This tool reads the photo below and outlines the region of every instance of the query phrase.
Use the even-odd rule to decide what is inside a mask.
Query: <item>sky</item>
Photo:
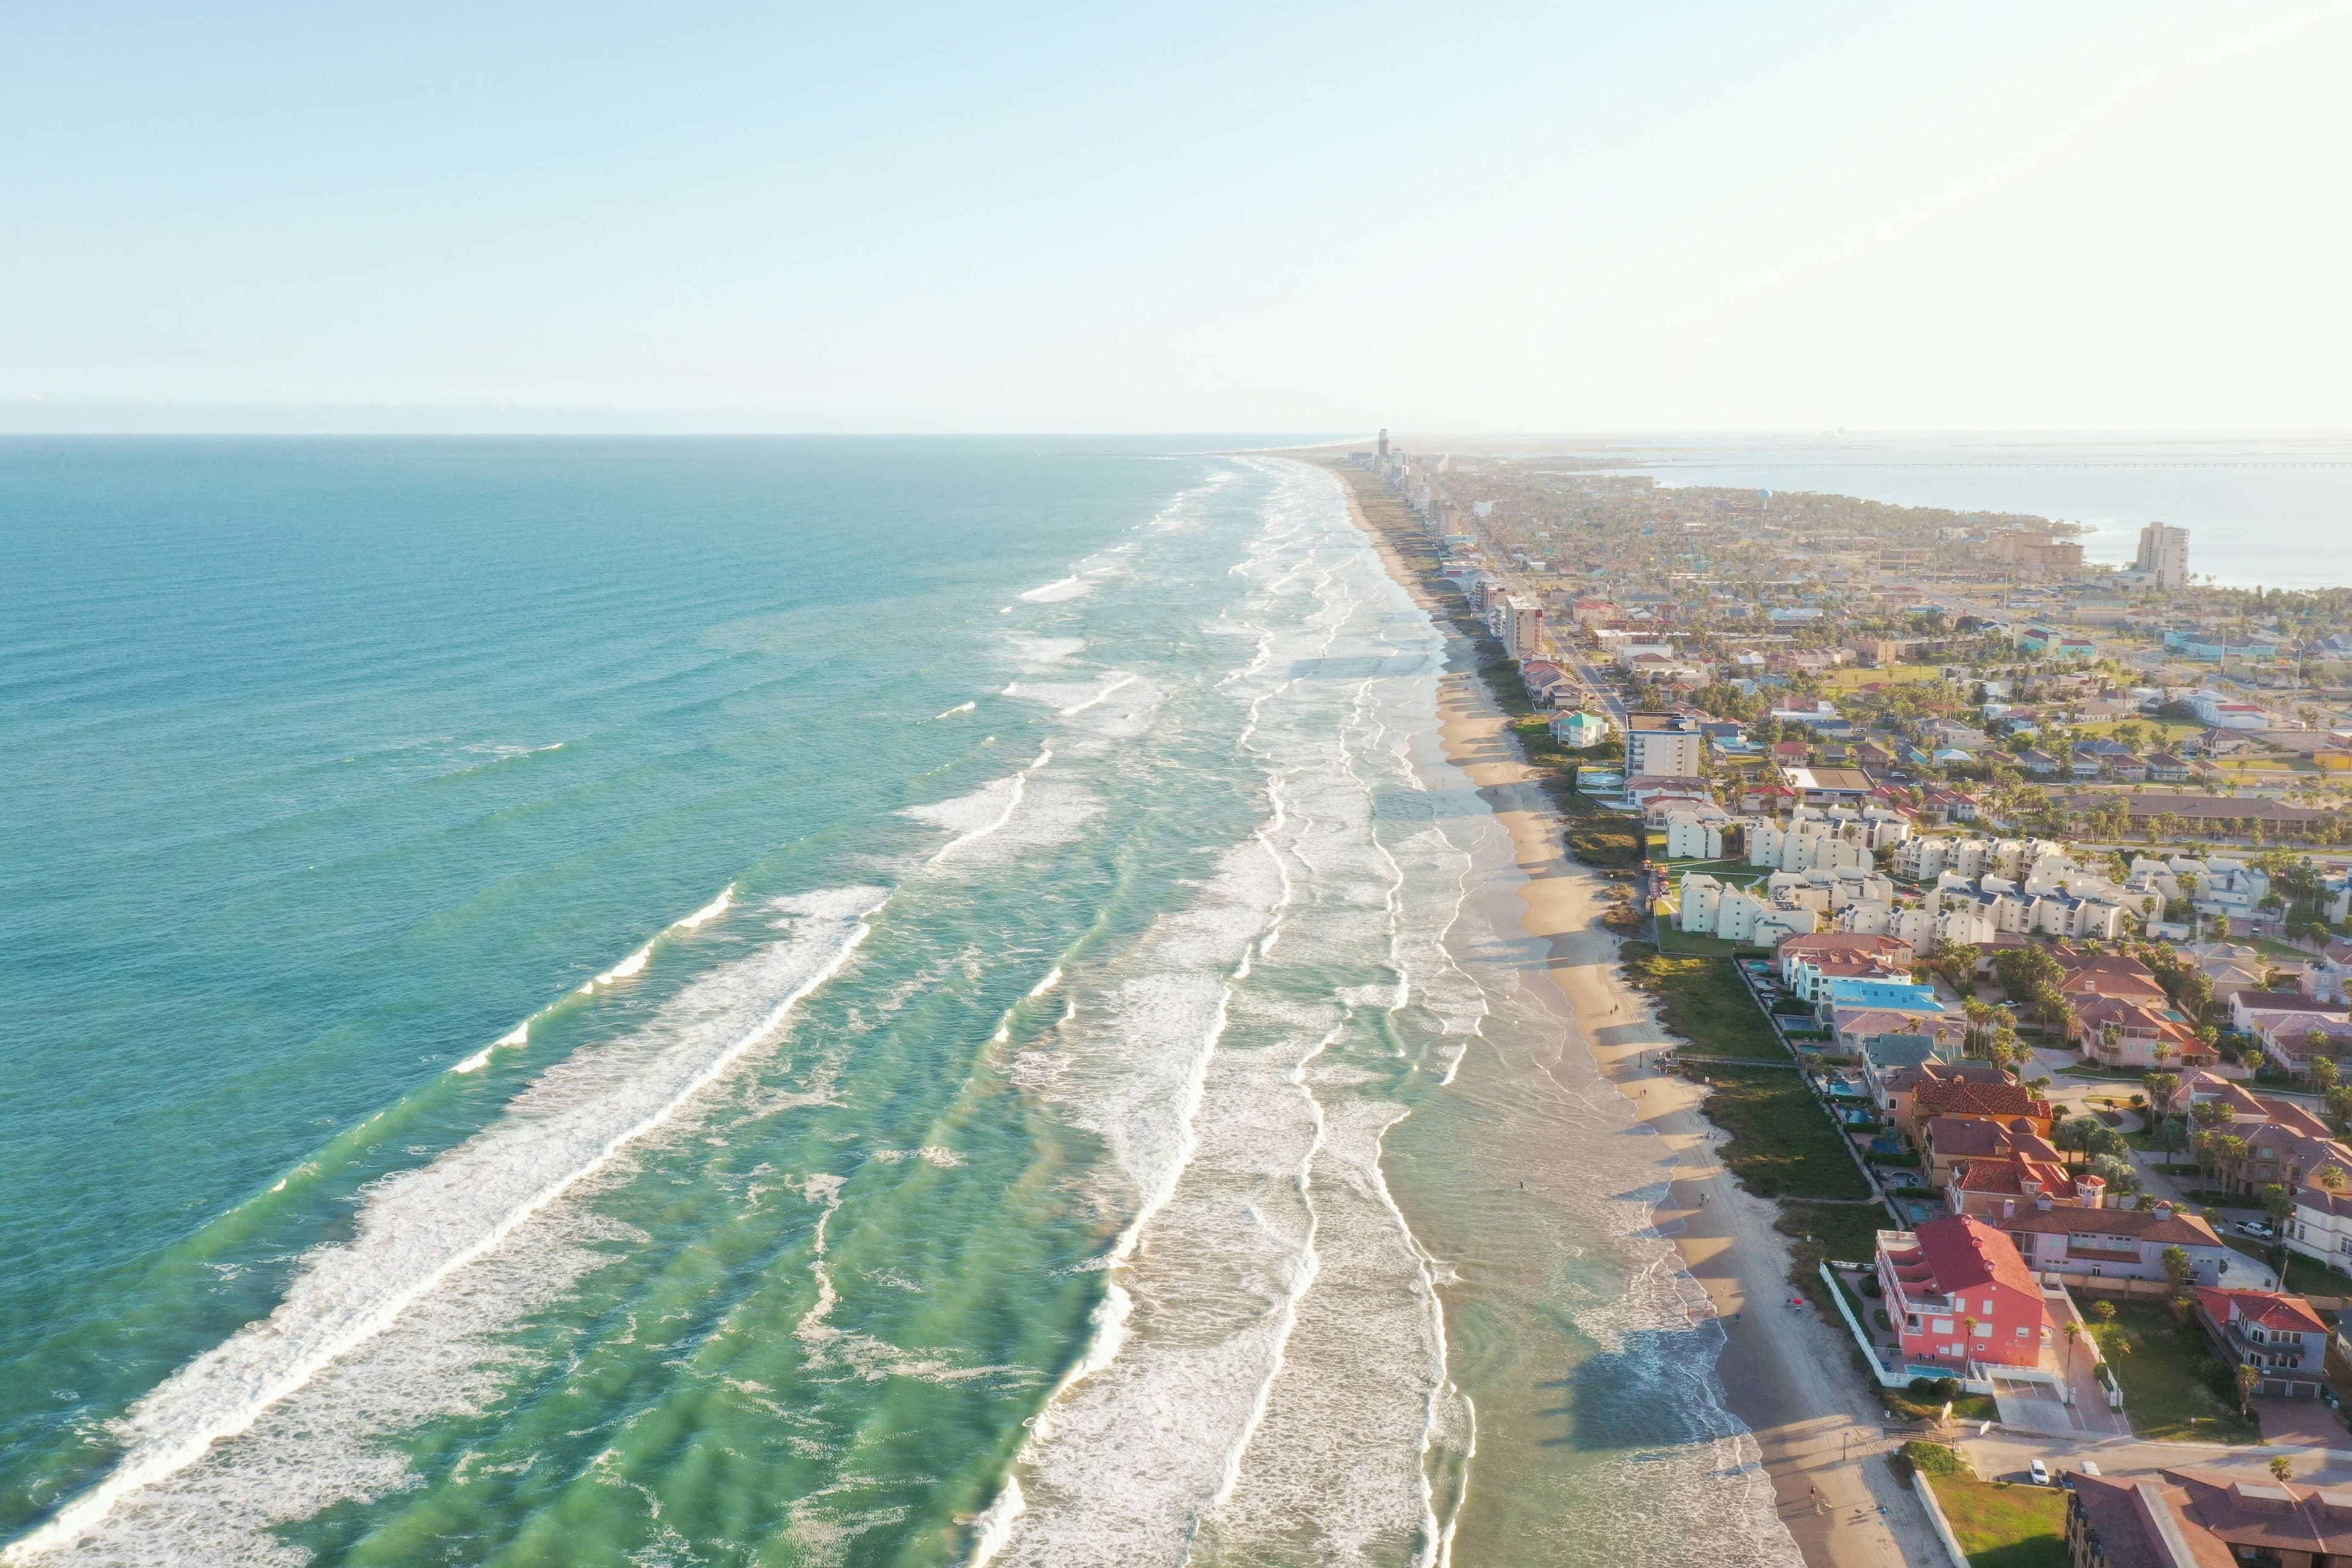
[[[2342,195],[2352,129],[2352,5],[2121,3],[1707,5],[126,5],[0,6],[0,430],[457,430],[898,432],[2352,429],[2352,206]]]

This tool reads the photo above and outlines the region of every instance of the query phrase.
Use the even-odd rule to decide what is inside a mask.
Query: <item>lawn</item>
[[[2093,1322],[2092,1331],[2125,1391],[2125,1410],[2137,1436],[2151,1441],[2199,1440],[2229,1443],[2260,1443],[2259,1426],[2239,1414],[2231,1368],[2212,1352],[2196,1321],[2178,1322],[2168,1306],[2154,1303],[2118,1301],[2113,1322]]]
[[[2285,1289],[2292,1293],[2329,1298],[2352,1297],[2352,1277],[2290,1249],[2287,1254],[2284,1279]],[[2224,1237],[2230,1247],[2243,1255],[2267,1264],[2273,1259],[2273,1249],[2269,1245],[2234,1235]],[[2249,1200],[2232,1199],[2242,1205]]]
[[[1748,1190],[1761,1196],[1864,1200],[1871,1196],[1871,1188],[1849,1153],[1848,1142],[1813,1098],[1801,1074],[1792,1071],[1704,1064],[1699,1070],[1715,1088],[1703,1105],[1706,1118],[1731,1135],[1719,1150],[1724,1164]],[[1869,1207],[1874,1231],[1883,1212],[1874,1205]]]
[[[1851,692],[1871,684],[1941,682],[1942,679],[1941,666],[1906,664],[1881,668],[1844,667],[1822,672],[1820,679],[1824,692]]]
[[[1667,954],[1692,956],[1729,957],[1733,955],[1755,955],[1769,952],[1769,949],[1715,937],[1702,932],[1685,932],[1674,928],[1671,922],[1674,911],[1662,909],[1657,930],[1658,946]]]
[[[1629,979],[1654,999],[1664,1026],[1688,1041],[1695,1055],[1787,1062],[1790,1058],[1727,957],[1662,954],[1656,943],[1627,942],[1621,952]],[[1717,942],[1718,950],[1729,950],[1731,944]]]
[[[2065,1568],[2071,1559],[2065,1540],[2066,1494],[2060,1489],[1981,1480],[1956,1461],[1952,1469],[1942,1470],[1919,1464],[1971,1568]]]
[[[2153,733],[2160,731],[2160,738],[2153,744],[2156,750],[2167,750],[2179,742],[2195,739],[2203,732],[2203,726],[2178,721],[2159,720],[2142,716],[2137,721],[2143,730]],[[2121,724],[2134,721],[2117,720],[2087,721],[2074,727],[2076,734],[2091,737],[2111,736]]]
[[[1751,866],[1744,858],[1727,858],[1717,859],[1683,859],[1667,862],[1677,888],[1684,876],[1693,872],[1706,873],[1726,881],[1738,881],[1744,884],[1765,879],[1769,873],[1766,869]]]

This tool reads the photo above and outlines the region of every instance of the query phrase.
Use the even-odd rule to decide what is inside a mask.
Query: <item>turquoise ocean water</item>
[[[12,1562],[346,1564],[1462,1563],[1791,1561],[1649,1215],[1659,1173],[1551,999],[1522,984],[1500,831],[1430,735],[1442,646],[1313,469],[1146,443],[38,441],[0,447],[0,939],[11,979],[0,1100],[0,1532]]]

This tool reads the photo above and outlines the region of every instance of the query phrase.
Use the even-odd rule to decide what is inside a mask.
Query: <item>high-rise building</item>
[[[1389,455],[1389,437],[1387,429],[1383,428],[1379,432],[1378,451],[1378,458],[1384,462]]]
[[[1628,775],[1643,774],[1668,776],[1699,776],[1705,740],[1696,718],[1677,713],[1643,711],[1628,713],[1625,723]]]
[[[2135,570],[2149,578],[2153,585],[2162,590],[2186,586],[2189,530],[2153,521],[2142,529]]]

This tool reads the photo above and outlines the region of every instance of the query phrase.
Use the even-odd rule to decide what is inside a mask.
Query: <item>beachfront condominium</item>
[[[1679,777],[1700,777],[1706,739],[1696,719],[1688,715],[1661,712],[1631,712],[1625,717],[1627,774]]]
[[[2151,521],[2141,532],[2135,569],[2158,589],[2177,589],[2186,585],[2189,530]]]

